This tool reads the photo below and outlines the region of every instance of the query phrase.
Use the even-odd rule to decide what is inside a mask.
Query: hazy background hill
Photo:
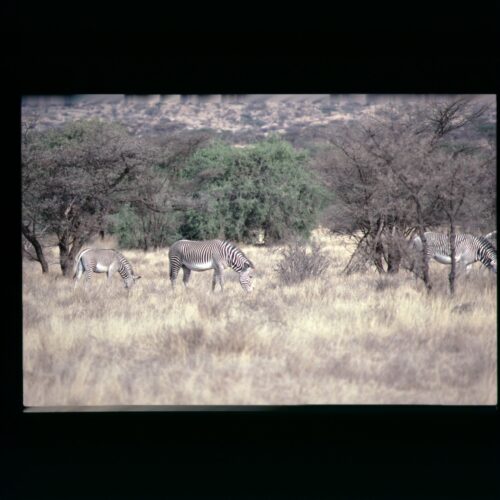
[[[435,99],[434,95],[342,94],[273,94],[185,95],[161,95],[93,94],[89,95],[44,96],[27,96],[23,98],[22,107],[23,119],[36,118],[37,127],[41,129],[52,127],[67,121],[82,118],[99,118],[124,124],[130,133],[138,136],[159,135],[176,131],[189,130],[212,129],[229,142],[235,143],[252,141],[272,133],[277,133],[294,142],[304,140],[318,129],[333,124],[347,121],[376,110],[390,103],[419,102]],[[494,96],[478,96],[478,99],[494,102]],[[492,110],[487,119],[494,121],[495,117]]]

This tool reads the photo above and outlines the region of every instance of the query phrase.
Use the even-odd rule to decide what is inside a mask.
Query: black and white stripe
[[[455,237],[455,244],[456,262],[459,267],[469,272],[469,266],[478,261],[491,270],[496,273],[497,255],[495,248],[485,237],[468,234],[457,234]],[[432,232],[425,232],[425,237],[427,241],[427,256],[443,264],[451,264],[451,252],[450,239],[447,234]],[[423,245],[419,235],[413,239],[413,245],[418,251],[422,251]]]
[[[252,282],[254,265],[245,255],[242,251],[229,241],[225,240],[209,240],[203,241],[179,240],[172,245],[169,250],[170,274],[171,282],[174,289],[177,276],[181,268],[183,269],[183,282],[187,286],[192,271],[198,272],[213,269],[214,273],[212,283],[212,289],[214,291],[217,281],[223,291],[223,271],[227,266],[239,273],[240,283],[244,290],[248,292],[252,291]]]

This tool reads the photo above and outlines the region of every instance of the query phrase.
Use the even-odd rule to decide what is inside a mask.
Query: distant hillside
[[[235,141],[264,136],[271,132],[296,135],[298,130],[327,125],[333,122],[349,120],[391,102],[426,100],[433,96],[369,94],[292,94],[274,95],[270,94],[226,95],[117,95],[95,94],[91,95],[47,96],[31,96],[23,98],[22,109],[22,120],[36,120],[37,127],[42,129],[59,125],[65,121],[83,118],[98,118],[121,123],[132,133],[140,136],[161,135],[180,130],[212,129]],[[494,96],[480,96],[479,99],[495,101]],[[492,120],[496,119],[493,113]]]

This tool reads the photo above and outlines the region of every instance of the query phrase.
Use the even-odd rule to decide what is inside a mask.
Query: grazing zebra
[[[86,284],[90,280],[92,272],[99,273],[107,272],[108,284],[109,279],[115,271],[118,271],[124,282],[125,288],[129,289],[141,276],[136,276],[133,271],[130,263],[122,254],[115,250],[111,249],[93,249],[87,248],[80,251],[75,260],[75,272],[73,278],[75,281],[75,288],[84,271],[86,275]]]
[[[457,234],[455,237],[455,243],[456,261],[461,271],[465,268],[467,273],[470,269],[469,266],[478,261],[491,270],[496,273],[497,261],[497,254],[495,249],[491,243],[485,238],[480,236],[479,237],[468,234]],[[445,234],[433,232],[426,232],[425,235],[427,242],[427,254],[429,258],[433,258],[438,262],[444,264],[451,264],[451,252],[449,236]],[[423,247],[420,237],[417,235],[413,240],[413,247],[421,252]]]
[[[242,288],[247,292],[251,292],[254,266],[252,262],[245,256],[243,252],[230,242],[225,240],[192,241],[190,240],[179,240],[172,245],[169,250],[170,274],[170,278],[172,286],[175,290],[175,284],[178,273],[181,267],[183,268],[183,282],[187,287],[190,277],[191,271],[203,271],[213,269],[214,271],[212,283],[213,292],[218,281],[223,292],[223,271],[227,266],[239,273],[239,278]]]

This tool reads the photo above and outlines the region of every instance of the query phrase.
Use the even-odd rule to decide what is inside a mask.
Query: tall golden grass
[[[256,265],[255,292],[245,295],[234,272],[227,270],[225,292],[211,292],[212,271],[192,274],[190,289],[184,289],[181,275],[174,294],[168,280],[168,251],[123,251],[141,278],[128,296],[117,274],[107,286],[105,274],[95,275],[86,289],[82,281],[74,292],[72,280],[62,277],[55,265],[48,275],[43,275],[37,262],[23,262],[23,337],[24,405],[31,406],[141,405],[267,405],[328,404],[497,404],[496,277],[479,266],[458,282],[456,296],[450,297],[447,291],[447,266],[431,263],[434,292],[428,297],[422,284],[404,271],[393,277],[382,277],[373,272],[348,276],[341,273],[352,250],[348,240],[318,232],[314,235],[333,262],[323,278],[283,287],[273,269],[280,257],[275,248],[240,246]],[[100,246],[116,246],[108,240]]]

